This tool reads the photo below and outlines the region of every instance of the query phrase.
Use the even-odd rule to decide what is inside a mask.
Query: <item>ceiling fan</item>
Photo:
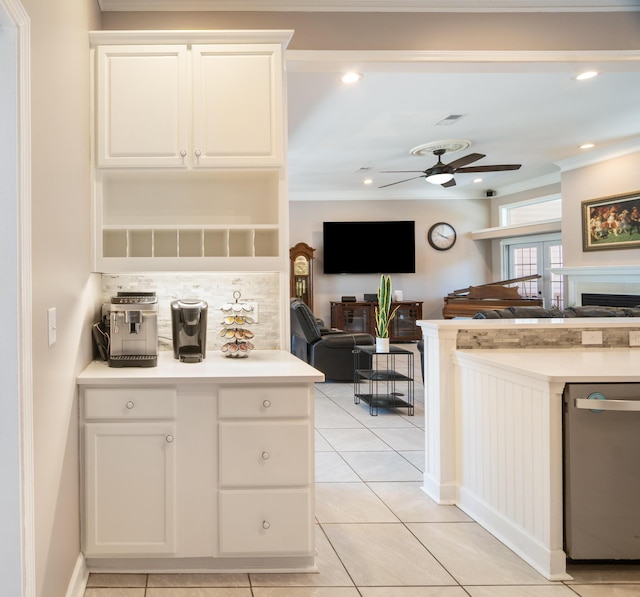
[[[519,169],[522,165],[518,164],[475,166],[465,167],[470,164],[487,156],[483,154],[473,153],[453,161],[448,164],[444,164],[441,160],[441,156],[446,152],[446,149],[437,149],[432,152],[438,159],[437,163],[433,166],[423,171],[382,171],[386,173],[415,172],[422,172],[419,176],[409,178],[380,186],[382,188],[405,182],[419,178],[424,178],[429,182],[433,184],[439,184],[444,187],[451,187],[456,185],[454,174],[459,173],[486,172],[513,170]]]

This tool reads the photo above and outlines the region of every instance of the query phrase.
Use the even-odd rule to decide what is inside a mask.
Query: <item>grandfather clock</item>
[[[297,297],[304,301],[309,308],[313,311],[313,254],[315,250],[303,242],[297,244],[290,249],[290,289],[291,297]]]

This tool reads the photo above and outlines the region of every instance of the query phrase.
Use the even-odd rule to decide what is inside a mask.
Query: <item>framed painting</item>
[[[626,249],[640,247],[640,190],[633,193],[583,201],[582,208],[583,250],[588,251],[616,249]]]

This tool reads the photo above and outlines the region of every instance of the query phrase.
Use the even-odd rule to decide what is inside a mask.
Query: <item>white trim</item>
[[[86,560],[83,554],[79,553],[68,587],[65,597],[83,597],[87,584],[89,576],[89,571]]]
[[[175,44],[227,44],[250,43],[278,43],[285,49],[294,34],[294,30],[147,30],[119,31],[101,30],[89,32],[89,40],[92,48],[101,45]]]
[[[16,31],[17,113],[17,172],[16,180],[18,259],[17,315],[18,319],[18,377],[20,464],[21,554],[22,597],[36,597],[34,491],[33,418],[32,344],[31,217],[31,124],[30,49],[30,23],[28,15],[19,0],[0,0],[0,6],[6,13]]]
[[[368,70],[375,69],[381,71],[398,69],[398,65],[402,65],[403,69],[410,65],[416,65],[434,72],[452,72],[453,67],[460,67],[460,73],[472,66],[474,72],[548,72],[553,64],[560,70],[570,63],[588,63],[594,68],[601,68],[601,65],[614,62],[625,63],[625,68],[635,68],[640,70],[640,50],[543,50],[539,51],[521,50],[457,50],[445,51],[413,50],[286,50],[285,57],[288,71],[311,71],[333,69],[347,63],[366,64]]]
[[[470,233],[472,240],[482,240],[505,239],[526,236],[561,232],[562,219],[549,220],[524,224],[506,226],[502,226],[477,230]]]
[[[273,11],[312,12],[476,12],[483,13],[506,12],[607,12],[638,11],[640,8],[635,0],[494,0],[490,2],[477,0],[315,0],[312,4],[305,0],[281,0],[276,2],[266,0],[98,0],[102,11]]]

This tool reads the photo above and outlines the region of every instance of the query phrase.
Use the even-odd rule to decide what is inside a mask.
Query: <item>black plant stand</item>
[[[369,405],[371,416],[378,416],[378,407],[397,408],[407,408],[409,417],[414,415],[414,407],[413,352],[396,346],[390,346],[388,352],[377,352],[375,346],[356,346],[353,351],[354,355],[354,404],[359,404],[361,400]],[[370,355],[371,369],[358,369],[358,357],[360,352]]]

